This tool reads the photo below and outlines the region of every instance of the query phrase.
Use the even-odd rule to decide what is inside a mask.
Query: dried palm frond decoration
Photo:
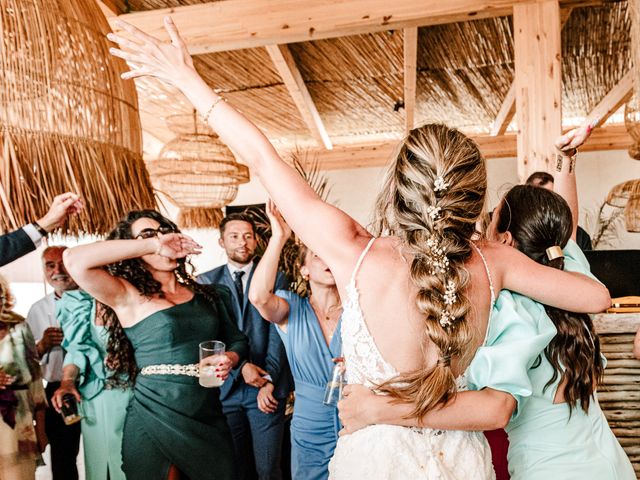
[[[120,74],[127,70],[125,63],[109,54],[106,36],[110,29],[96,2],[84,0],[0,0],[0,134],[0,231],[12,230],[43,215],[55,195],[67,191],[75,191],[85,199],[86,210],[63,228],[63,234],[103,234],[111,230],[121,216],[131,209],[154,208],[156,204],[151,184],[142,157],[142,136],[134,82],[120,80]]]
[[[153,184],[160,191],[166,194],[180,209],[178,224],[183,228],[216,228],[223,216],[221,208],[234,200],[237,195],[239,184],[246,183],[250,180],[248,167],[237,162],[233,154],[218,138],[209,127],[199,123],[195,110],[192,115],[173,115],[167,118],[167,123],[178,136],[165,145],[161,151],[158,159],[148,162],[148,166]]]

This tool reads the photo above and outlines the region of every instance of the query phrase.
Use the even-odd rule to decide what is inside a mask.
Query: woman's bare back
[[[429,367],[435,365],[440,355],[436,347],[428,339],[424,333],[424,316],[418,309],[415,303],[417,288],[411,281],[409,269],[411,260],[402,256],[399,240],[393,236],[375,239],[354,280],[359,294],[359,303],[367,329],[383,359],[397,371],[402,373],[412,371],[424,367],[425,358]],[[483,261],[477,251],[473,249],[472,258],[465,264],[471,278],[466,291],[471,304],[471,309],[467,320],[477,332],[474,338],[474,344],[469,345],[470,355],[466,356],[466,364],[473,357],[473,353],[482,344],[487,329],[491,306],[491,296],[488,276]],[[452,365],[456,375],[462,373],[467,365],[459,365],[454,358]],[[341,293],[344,303],[348,298],[348,293],[345,287],[348,282],[341,286]],[[483,242],[478,246],[483,250]],[[426,347],[426,356],[422,349]]]

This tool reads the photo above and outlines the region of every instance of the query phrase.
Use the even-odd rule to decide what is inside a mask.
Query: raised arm
[[[199,253],[200,246],[187,236],[175,233],[146,239],[124,240],[111,240],[82,245],[65,250],[63,256],[65,265],[69,273],[79,286],[97,300],[115,309],[128,304],[134,296],[140,295],[131,284],[124,280],[111,275],[103,268],[107,265],[120,261],[152,254],[156,254],[175,259],[180,258],[192,253]]]
[[[576,161],[577,148],[585,142],[591,133],[593,123],[589,123],[578,128],[572,130],[561,136],[556,140],[555,144],[557,151],[557,157],[554,167],[554,191],[563,197],[568,204],[571,210],[573,223],[572,238],[575,242],[576,237],[579,217],[579,207],[577,191],[575,163]]]
[[[371,390],[361,385],[347,385],[344,390],[344,399],[338,403],[339,416],[343,426],[342,434],[351,433],[373,424],[387,424],[412,427],[422,427],[438,429],[477,431],[504,428],[510,420],[516,406],[516,401],[510,394],[488,388],[478,391],[459,392],[454,399],[446,405],[431,411],[421,419],[410,416],[413,410],[413,405],[395,402],[387,396],[373,394]]]
[[[579,273],[563,271],[542,265],[532,260],[515,248],[504,245],[495,244],[495,248],[499,250],[500,260],[494,264],[501,281],[501,287],[521,294],[543,304],[578,313],[594,313],[603,311],[611,305],[611,299],[608,289],[600,282]]]
[[[264,254],[254,272],[249,291],[249,299],[265,320],[277,324],[286,331],[286,325],[288,321],[289,305],[287,301],[274,294],[274,289],[278,268],[279,259],[284,246],[291,235],[291,230],[286,223],[273,203],[269,201],[267,205],[267,214],[270,220],[272,234]]]
[[[132,65],[132,71],[123,74],[122,78],[134,78],[147,75],[156,77],[180,89],[226,145],[245,162],[259,178],[289,224],[307,246],[328,262],[332,270],[340,265],[346,271],[351,269],[355,260],[369,237],[365,229],[342,211],[322,201],[298,173],[283,161],[265,136],[255,125],[218,96],[196,72],[185,44],[171,19],[165,16],[164,24],[172,43],[161,42],[136,28],[123,22],[115,24],[127,32],[132,40],[113,34],[108,35],[109,39],[119,44],[121,49],[111,49],[112,54],[122,58]]]

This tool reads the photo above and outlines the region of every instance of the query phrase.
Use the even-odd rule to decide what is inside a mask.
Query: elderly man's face
[[[49,250],[44,254],[42,259],[43,263],[43,268],[46,280],[54,289],[59,294],[69,290],[76,290],[78,287],[65,268],[62,257],[64,249],[62,248],[54,248]]]

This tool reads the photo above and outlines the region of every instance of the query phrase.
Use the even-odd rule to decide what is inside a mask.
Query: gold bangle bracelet
[[[222,101],[226,102],[226,99],[221,96],[218,96],[213,102],[207,111],[205,115],[201,116],[204,123],[208,125],[210,116],[216,106]]]

